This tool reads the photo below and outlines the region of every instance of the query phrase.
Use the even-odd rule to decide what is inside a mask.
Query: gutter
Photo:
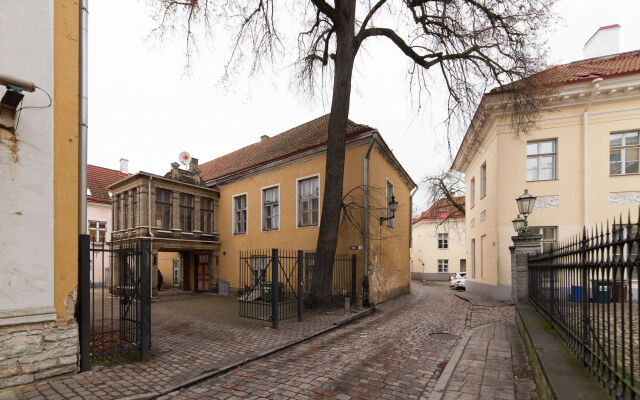
[[[412,233],[413,219],[412,215],[413,205],[413,196],[417,193],[418,187],[417,185],[411,192],[410,194],[409,221],[409,249],[413,248],[412,247]]]
[[[588,111],[596,94],[596,93],[603,78],[597,78],[591,81],[593,86],[592,92],[583,113],[583,226],[588,225],[588,212],[589,208],[588,199]]]
[[[78,165],[79,169],[78,174],[78,222],[79,234],[87,234],[87,200],[86,196],[87,186],[87,150],[88,128],[88,0],[81,0],[80,4],[79,39],[79,144]]]
[[[378,131],[374,130],[372,134],[371,141],[364,158],[364,206],[364,251],[363,255],[364,259],[364,278],[368,277],[368,270],[369,234],[369,203],[368,199],[369,157],[374,144],[378,136]]]

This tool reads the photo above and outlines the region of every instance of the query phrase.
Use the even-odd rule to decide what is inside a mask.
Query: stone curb
[[[373,307],[355,313],[339,321],[333,323],[333,325],[323,329],[303,338],[295,340],[281,346],[262,353],[228,365],[220,368],[208,371],[200,375],[185,381],[177,385],[167,387],[155,392],[151,392],[124,397],[120,400],[148,400],[155,399],[159,397],[196,384],[202,381],[224,374],[253,361],[263,358],[314,338],[348,324],[375,312],[376,309],[374,305]]]
[[[471,297],[460,293],[454,293],[454,295],[470,303],[475,306],[492,307],[504,307],[511,306],[514,304],[510,302],[504,302],[504,304],[487,304],[479,303]]]

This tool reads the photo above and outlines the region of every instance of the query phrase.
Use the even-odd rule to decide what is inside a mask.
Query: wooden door
[[[206,255],[196,255],[196,291],[208,291],[210,286],[209,271],[209,257]]]

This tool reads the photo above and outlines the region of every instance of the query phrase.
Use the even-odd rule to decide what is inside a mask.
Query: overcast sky
[[[257,141],[264,134],[271,136],[329,112],[330,99],[318,95],[314,98],[299,93],[291,86],[292,69],[285,65],[266,69],[251,78],[239,73],[226,86],[219,83],[227,57],[228,43],[201,41],[190,71],[185,73],[184,38],[178,34],[165,36],[162,40],[148,36],[155,25],[147,2],[131,0],[95,0],[90,3],[89,41],[89,163],[117,169],[120,157],[129,159],[129,172],[141,170],[164,174],[184,149],[202,163]],[[451,165],[441,122],[445,112],[444,91],[436,86],[431,92],[432,100],[419,108],[411,99],[407,77],[407,60],[392,46],[381,41],[367,46],[356,66],[349,119],[377,128],[407,171],[418,184],[425,175]],[[582,46],[598,27],[617,23],[621,25],[620,51],[640,49],[640,24],[636,21],[640,11],[640,2],[636,0],[561,0],[557,8],[564,21],[550,33],[550,65],[582,59]],[[450,132],[455,152],[464,132]],[[426,200],[420,193],[416,198],[418,206]]]

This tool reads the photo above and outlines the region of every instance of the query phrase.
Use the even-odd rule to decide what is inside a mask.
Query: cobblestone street
[[[377,306],[374,314],[320,336],[188,387],[166,394],[162,399],[231,399],[284,398],[389,399],[397,398],[418,399],[490,399],[525,399],[537,397],[523,346],[515,324],[513,307],[502,304],[480,304],[464,300],[442,283],[422,283],[413,281],[411,294]],[[211,315],[221,311],[197,305],[208,298],[198,299],[174,299],[154,304],[155,314],[152,361],[148,363],[121,364],[24,388],[23,396],[27,399],[94,398],[116,398],[153,393],[184,382],[201,374],[305,336],[331,324],[343,316],[319,315],[302,324],[289,320],[276,331],[263,322],[236,318],[233,314],[212,321]],[[230,303],[212,302],[220,307],[230,308],[234,299],[227,299]]]

